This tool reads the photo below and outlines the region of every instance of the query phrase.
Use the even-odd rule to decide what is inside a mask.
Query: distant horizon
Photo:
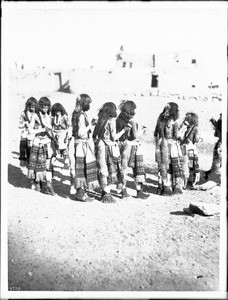
[[[115,68],[116,66],[116,54],[119,53],[119,49],[114,56],[112,62],[113,60],[113,64],[107,65],[100,65],[102,66],[96,65],[77,65],[71,64],[71,66],[66,66],[62,67],[54,66],[49,67],[45,65],[39,65],[35,66],[35,62],[31,67],[22,62],[15,61],[10,64],[9,68],[10,68],[14,69],[16,65],[21,66],[23,65],[25,69],[41,69],[43,68],[52,70],[53,69],[64,69],[68,70],[77,69],[90,69],[94,68],[95,69],[106,69]],[[177,49],[175,50],[165,50],[150,52],[136,52],[132,51],[130,52],[126,51],[123,52],[129,55],[138,55],[143,57],[144,56],[151,56],[151,60],[153,55],[168,54],[179,54],[181,55],[190,53],[198,55],[204,55],[204,52],[200,51],[188,50],[182,50],[178,51]]]

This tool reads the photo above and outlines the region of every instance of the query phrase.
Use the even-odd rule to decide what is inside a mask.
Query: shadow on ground
[[[75,200],[75,196],[70,194],[70,184],[65,182],[70,182],[70,176],[62,174],[59,170],[55,170],[54,174],[55,176],[53,179],[53,187],[56,194],[60,197],[66,198],[70,198],[71,200]],[[8,179],[9,183],[15,187],[26,188],[30,189],[30,183],[26,176],[22,171],[20,167],[17,167],[11,164],[8,164]],[[146,178],[146,183],[143,188],[145,193],[153,194],[157,194],[157,181],[150,178]],[[156,169],[150,168],[146,168],[146,173],[156,175],[157,173]],[[134,180],[127,182],[127,187],[136,190]],[[93,193],[89,196],[97,199],[95,200],[100,200],[100,195]],[[19,152],[11,152],[16,155],[15,159],[18,158]],[[134,179],[132,173],[127,175],[132,179]],[[114,196],[118,196],[118,194]]]
[[[191,215],[183,211],[173,211],[175,212],[170,212],[171,215],[182,216],[189,216]]]
[[[17,155],[12,158],[19,159],[19,157],[20,153],[15,151],[12,151],[12,154]]]
[[[157,189],[158,181],[150,178],[146,178],[146,183],[144,184],[143,191],[146,193],[153,194],[157,194]],[[154,167],[146,167],[145,170],[146,174],[152,175],[157,177],[157,168],[154,164]],[[132,173],[128,174],[128,176],[133,180],[127,182],[127,187],[132,189],[135,190],[136,190],[135,184],[134,182],[134,178]]]
[[[91,257],[92,264],[88,267],[85,262],[77,259],[72,264],[72,259],[68,260],[62,258],[62,252],[61,248],[53,250],[48,260],[41,254],[35,251],[25,243],[21,236],[10,232],[9,237],[8,279],[8,288],[17,287],[22,291],[124,291],[129,290],[136,291],[140,291],[140,280],[136,278],[141,278],[142,274],[138,268],[133,268],[132,262],[127,262],[127,267],[123,273],[116,272],[118,265],[118,261],[113,260],[108,263],[108,269],[106,264],[99,263]],[[164,273],[159,269],[159,264],[153,263],[153,269],[149,260],[146,265],[151,268],[150,275],[144,278],[145,291],[201,291],[206,289],[205,280],[202,275],[200,280],[196,280],[193,276],[190,278],[185,274],[177,275],[173,272],[169,274]],[[134,272],[134,289],[132,283],[132,272]],[[43,249],[43,244],[37,244],[38,249]],[[54,258],[59,254],[59,259]]]
[[[20,167],[17,167],[11,164],[8,164],[8,179],[9,183],[15,187],[24,188],[28,188],[30,187],[29,182],[26,176],[22,171]]]

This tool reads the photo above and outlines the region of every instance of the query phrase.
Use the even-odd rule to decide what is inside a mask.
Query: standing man
[[[72,139],[70,140],[69,147],[70,170],[71,180],[71,188],[70,193],[75,195],[76,200],[82,201],[87,202],[85,201],[91,200],[86,193],[86,189],[91,190],[99,186],[97,175],[97,165],[96,160],[94,154],[94,144],[90,138],[91,128],[94,124],[89,122],[86,112],[89,111],[92,100],[87,94],[81,94],[76,100],[76,105],[72,115],[71,126],[72,124]]]

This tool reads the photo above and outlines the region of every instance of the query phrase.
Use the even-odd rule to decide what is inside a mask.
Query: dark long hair
[[[89,106],[92,101],[90,96],[86,94],[80,94],[76,99],[75,108],[72,114],[71,122],[72,126],[72,135],[76,137],[78,134],[78,123],[79,117],[81,114],[89,109]],[[86,127],[89,124],[87,118],[86,119],[85,117]],[[86,117],[86,115],[84,116]]]
[[[28,98],[27,102],[26,100],[24,112],[25,114],[26,112],[30,107],[30,106],[35,105],[36,108],[37,106],[37,99],[33,97],[29,97],[31,98]]]
[[[50,114],[51,106],[51,102],[48,97],[41,97],[38,102],[37,108],[38,112],[42,112],[40,113],[44,114],[42,107],[44,106],[48,106],[48,110],[47,113]]]
[[[198,126],[198,115],[195,113],[191,112],[187,112],[185,116],[184,122],[185,121],[187,121],[190,127],[193,126]]]
[[[81,110],[85,112],[87,110],[88,110],[89,105],[92,101],[90,96],[87,94],[80,94],[76,99],[75,110],[76,112],[80,112]]]
[[[71,120],[72,128],[72,135],[76,137],[78,134],[78,124],[79,118],[81,114],[84,114],[85,118],[85,125],[88,126],[89,124],[88,119],[87,121],[87,116],[85,115],[83,111],[78,112],[75,110],[74,109]]]
[[[162,112],[159,116],[159,119],[162,121],[174,119],[172,120],[176,121],[179,117],[179,109],[178,104],[177,104],[174,102],[171,102],[167,103]]]
[[[219,140],[222,140],[222,114],[220,114],[220,116],[218,120],[217,121],[213,118],[210,119],[210,123],[212,124],[214,131],[215,129],[214,135],[215,137],[219,137]]]
[[[132,101],[128,100],[123,102],[122,103],[120,106],[121,111],[119,115],[116,120],[116,131],[119,132],[125,127],[130,120],[135,114],[136,104]]]
[[[167,103],[163,110],[160,114],[158,118],[156,127],[157,131],[157,135],[158,133],[161,138],[164,138],[165,134],[165,127],[167,123],[171,120],[172,120],[176,121],[179,117],[179,108],[177,104],[173,102],[168,102],[170,103]],[[177,138],[177,133],[178,127],[176,124],[174,127],[174,137]]]
[[[58,103],[55,103],[51,108],[51,115],[54,117],[55,116],[57,111],[60,111],[62,116],[65,115],[67,115],[67,113],[65,109],[62,104]]]
[[[117,115],[116,110],[116,105],[112,102],[106,102],[100,109],[98,113],[98,120],[93,132],[93,139],[98,138],[96,137],[101,138],[103,137],[105,125],[106,125],[109,118],[116,118]]]
[[[45,126],[42,121],[41,116],[40,118],[40,113],[44,115],[44,112],[42,107],[44,106],[48,106],[48,110],[47,113],[50,114],[51,108],[51,100],[50,102],[49,98],[45,97],[41,97],[38,102],[36,111],[40,120],[41,125],[44,129]]]

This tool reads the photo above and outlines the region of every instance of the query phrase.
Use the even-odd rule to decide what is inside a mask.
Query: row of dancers
[[[20,117],[19,126],[21,130],[20,149],[20,164],[28,169],[27,177],[30,181],[31,189],[55,196],[52,182],[54,174],[54,167],[57,157],[62,157],[66,166],[70,172],[70,193],[78,201],[90,201],[89,191],[96,191],[101,189],[101,201],[107,203],[116,202],[111,193],[111,187],[115,184],[123,199],[129,197],[127,186],[127,177],[129,168],[132,168],[137,198],[146,200],[150,195],[144,191],[146,180],[146,175],[143,157],[143,148],[140,142],[140,135],[145,132],[145,128],[139,126],[135,119],[136,105],[132,100],[121,101],[118,114],[116,105],[112,102],[105,102],[99,110],[97,117],[90,121],[88,115],[92,101],[91,97],[86,94],[82,94],[77,97],[74,110],[70,121],[66,111],[62,104],[56,103],[52,105],[50,99],[43,97],[37,101],[33,96],[26,101],[25,108]],[[180,193],[189,185],[193,187],[200,178],[200,174],[196,144],[200,141],[198,129],[198,117],[196,113],[188,112],[180,125],[179,121],[179,109],[178,104],[169,101],[158,117],[154,132],[155,142],[155,157],[158,167],[158,180],[157,193],[161,195],[170,195]]]

